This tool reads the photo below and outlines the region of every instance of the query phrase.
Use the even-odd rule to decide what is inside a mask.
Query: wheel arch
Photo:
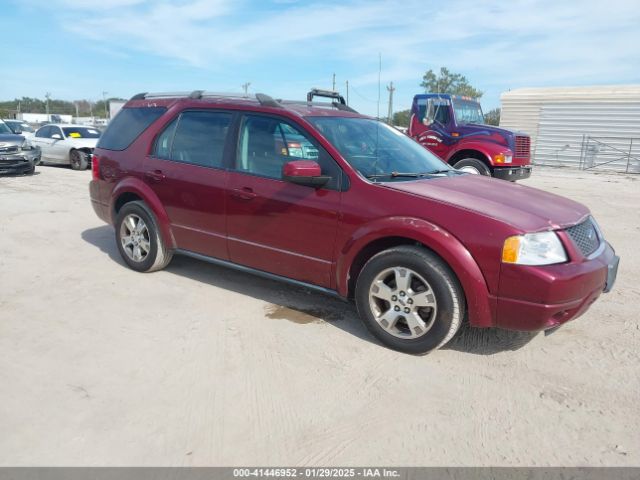
[[[144,202],[154,215],[158,223],[158,227],[165,243],[170,248],[175,248],[176,244],[170,224],[169,218],[161,202],[153,190],[146,184],[137,178],[129,177],[120,182],[114,189],[111,195],[110,208],[110,213],[111,223],[115,225],[118,212],[126,203],[133,201],[140,201]]]
[[[336,264],[336,280],[338,292],[343,296],[352,298],[358,276],[367,260],[379,252],[400,245],[417,245],[427,249],[440,257],[451,269],[456,276],[464,292],[467,304],[469,321],[473,326],[486,327],[493,326],[495,307],[482,272],[470,253],[458,239],[445,230],[424,220],[412,218],[386,219],[379,228],[365,227],[367,231],[360,231],[353,236],[339,255]]]
[[[478,160],[482,162],[490,169],[492,168],[492,165],[488,155],[478,150],[466,148],[456,152],[448,159],[447,163],[453,166],[457,162],[466,158],[473,158]]]

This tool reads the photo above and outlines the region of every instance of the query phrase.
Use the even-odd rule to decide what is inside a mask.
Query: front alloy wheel
[[[432,326],[437,314],[437,302],[433,290],[427,281],[416,272],[408,268],[396,267],[384,270],[374,279],[369,291],[369,303],[375,319],[380,326],[390,334],[396,337],[406,339],[417,338],[427,333]]]
[[[464,293],[456,276],[447,264],[435,253],[421,246],[415,245],[402,245],[380,252],[367,261],[357,278],[355,289],[355,300],[359,315],[368,330],[385,345],[396,350],[413,354],[425,354],[446,344],[457,332],[465,316],[466,308]]]

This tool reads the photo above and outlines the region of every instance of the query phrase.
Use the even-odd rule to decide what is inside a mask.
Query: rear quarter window
[[[98,143],[97,147],[102,149],[119,151],[124,150],[156,120],[166,111],[166,107],[144,107],[140,108],[122,108],[109,124]]]

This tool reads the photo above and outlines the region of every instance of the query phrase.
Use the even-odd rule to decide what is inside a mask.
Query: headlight
[[[502,262],[507,263],[526,265],[548,265],[566,262],[568,258],[561,242],[555,232],[549,231],[547,232],[534,233],[510,237],[505,240],[502,253]]]
[[[32,144],[27,140],[25,140],[21,146],[21,150],[26,151],[32,150],[34,148]]]

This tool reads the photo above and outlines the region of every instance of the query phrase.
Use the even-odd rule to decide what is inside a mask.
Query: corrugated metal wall
[[[569,102],[565,103],[552,103],[542,106],[540,113],[534,160],[535,164],[580,167],[582,162],[589,166],[599,165],[598,169],[625,171],[629,160],[628,156],[631,148],[631,155],[640,156],[640,102],[623,103],[619,102]],[[630,171],[635,172],[639,170],[640,162],[632,158],[630,162]],[[582,144],[588,140],[587,146]],[[630,141],[635,137],[635,142]]]
[[[640,86],[597,86],[593,87],[534,88],[509,91],[501,96],[502,106],[500,126],[524,131],[532,137],[532,161],[536,164],[579,167],[583,164],[597,164],[596,168],[620,171],[626,170],[629,154],[631,150],[630,172],[640,173]],[[594,137],[583,147],[584,135]]]

